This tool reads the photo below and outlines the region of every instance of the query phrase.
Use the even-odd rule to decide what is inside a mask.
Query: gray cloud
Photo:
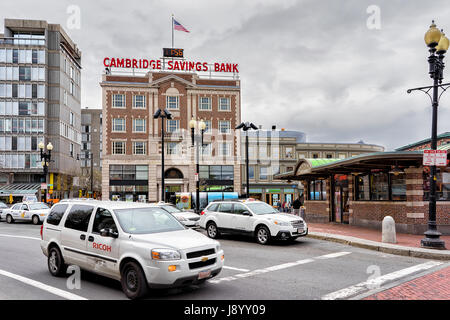
[[[200,59],[211,62],[220,61],[239,62],[242,85],[242,118],[269,128],[274,123],[280,128],[306,132],[309,141],[335,141],[377,143],[391,149],[431,136],[431,113],[429,99],[420,93],[406,94],[406,88],[432,84],[428,76],[427,51],[423,42],[423,36],[433,18],[442,27],[450,29],[448,22],[450,7],[444,0],[430,2],[393,0],[375,1],[356,0],[296,1],[194,1],[54,1],[41,0],[38,8],[33,1],[18,1],[2,3],[2,13],[4,18],[33,18],[61,24],[83,52],[82,103],[84,107],[101,107],[101,90],[99,85],[102,69],[102,60],[104,56],[159,57],[163,46],[170,46],[171,38],[170,19],[172,14],[189,29],[190,33],[175,32],[175,46],[184,48],[189,59]],[[77,4],[81,10],[81,30],[67,30],[67,5]],[[369,30],[365,24],[369,15],[365,12],[369,5],[379,5],[381,12],[381,30]],[[444,95],[439,113],[439,132],[449,131],[449,98]]]

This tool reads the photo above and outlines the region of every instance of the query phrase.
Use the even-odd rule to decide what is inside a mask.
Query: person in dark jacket
[[[299,198],[297,198],[293,203],[294,214],[297,215],[299,215],[299,210],[302,204]]]

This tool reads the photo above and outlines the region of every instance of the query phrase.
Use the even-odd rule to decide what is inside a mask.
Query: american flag
[[[189,31],[178,22],[174,19],[173,18],[174,28],[175,30],[187,32],[189,33]]]

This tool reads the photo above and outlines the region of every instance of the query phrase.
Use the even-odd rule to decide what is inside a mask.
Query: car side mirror
[[[100,230],[100,234],[101,236],[106,237],[118,238],[118,233],[114,231],[110,228],[111,229],[105,229],[105,228]]]
[[[242,212],[242,215],[249,216],[253,215],[247,210],[246,210]]]

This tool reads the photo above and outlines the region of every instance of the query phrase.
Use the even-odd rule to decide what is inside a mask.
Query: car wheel
[[[147,293],[148,289],[146,278],[140,266],[136,263],[131,261],[131,262],[126,263],[122,269],[121,274],[121,281],[122,289],[126,296],[130,299],[137,299],[143,297]]]
[[[49,249],[48,260],[48,267],[49,271],[52,275],[56,277],[60,277],[66,275],[67,266],[64,262],[64,260],[60,251],[57,247],[53,247]]]
[[[34,215],[32,218],[32,223],[35,225],[39,224],[40,220],[38,216]]]
[[[206,228],[208,237],[215,239],[219,237],[219,235],[220,235],[216,225],[214,222],[209,222]]]
[[[261,226],[257,228],[256,233],[256,241],[260,244],[264,245],[269,243],[270,241],[270,237],[271,237],[269,229],[265,226]]]
[[[6,217],[6,221],[9,225],[10,224],[13,222],[13,219],[11,215],[7,215]]]

